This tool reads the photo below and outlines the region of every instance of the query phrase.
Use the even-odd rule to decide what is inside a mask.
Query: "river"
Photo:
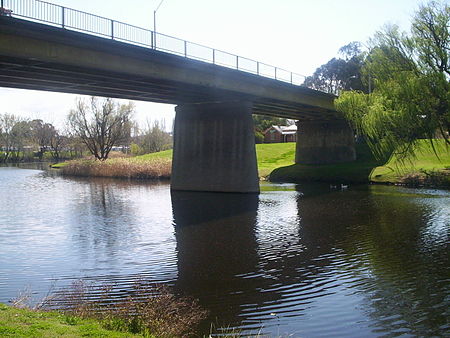
[[[446,336],[450,331],[450,191],[409,189],[391,186],[351,186],[344,190],[332,189],[327,185],[262,184],[261,195],[171,192],[168,183],[135,182],[122,180],[64,178],[51,171],[6,167],[0,167],[0,302],[7,302],[24,290],[31,290],[34,298],[44,297],[50,289],[63,287],[79,279],[97,283],[112,283],[127,291],[136,279],[169,284],[178,292],[198,298],[201,305],[210,311],[209,319],[217,326],[237,327],[247,334],[304,337]]]

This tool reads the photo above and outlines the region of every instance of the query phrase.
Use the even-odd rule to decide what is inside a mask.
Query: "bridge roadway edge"
[[[186,118],[180,117],[180,113],[194,117],[202,110],[202,115],[217,115],[215,123],[235,135],[237,139],[224,142],[232,147],[253,135],[253,128],[249,127],[252,113],[285,117],[298,120],[306,125],[321,126],[308,133],[300,134],[306,128],[299,128],[299,140],[309,140],[297,143],[296,163],[322,164],[354,160],[354,147],[351,132],[342,115],[334,110],[333,100],[335,96],[248,73],[113,40],[55,27],[8,17],[0,17],[0,86],[18,88],[54,91],[174,104],[178,105],[176,118],[177,130],[183,130],[182,123],[188,125]],[[242,181],[237,176],[229,177],[229,181],[241,182],[230,189],[230,183],[223,183],[221,187],[213,187],[211,182],[207,184],[200,179],[216,173],[222,183],[226,173],[221,174],[219,169],[227,164],[240,165],[228,161],[226,156],[220,160],[223,165],[218,166],[207,175],[197,166],[187,171],[200,173],[197,187],[191,187],[176,183],[172,189],[187,190],[243,192],[258,192],[256,157],[253,143],[245,140],[246,150],[238,150],[232,157],[243,160],[242,153],[250,157],[243,162]],[[175,182],[177,173],[184,170],[174,154]],[[237,136],[234,123],[245,132],[242,137]],[[219,141],[218,137],[206,141],[209,146]],[[223,120],[223,116],[234,116],[229,124]],[[324,126],[331,126],[336,124],[331,133],[324,130]],[[205,125],[206,121],[197,118],[196,123],[200,126]],[[341,147],[333,146],[332,142],[347,143]],[[178,133],[182,135],[189,132],[175,131],[175,139]],[[240,112],[240,122],[235,113],[230,111]],[[193,158],[179,156],[192,162]],[[194,148],[195,138],[190,147]],[[178,144],[175,140],[175,153]]]

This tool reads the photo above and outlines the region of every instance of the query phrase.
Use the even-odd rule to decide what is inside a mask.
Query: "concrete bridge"
[[[333,105],[334,96],[293,84],[295,74],[254,61],[104,18],[39,1],[28,0],[39,6],[54,6],[59,14],[56,19],[35,14],[17,7],[9,14],[0,16],[0,86],[7,87],[93,95],[173,104],[177,105],[174,129],[174,146],[172,176],[172,190],[236,192],[259,192],[252,114],[261,114],[284,117],[299,120],[296,156],[296,163],[317,164],[344,162],[355,160],[355,154],[352,131]],[[77,16],[88,16],[107,21],[108,33],[101,29],[94,30],[72,24]],[[123,37],[123,25],[148,33],[151,40],[149,44]],[[164,51],[160,44],[169,38],[182,42],[184,51]],[[212,53],[212,59],[193,58],[189,50],[199,46]],[[235,68],[218,61],[226,55],[236,62]],[[274,78],[267,77],[267,69],[274,69]],[[14,6],[16,0],[4,0]]]

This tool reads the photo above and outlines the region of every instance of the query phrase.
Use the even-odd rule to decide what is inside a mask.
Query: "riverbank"
[[[295,183],[306,182],[349,183],[360,183],[399,184],[407,186],[417,186],[450,187],[450,148],[446,147],[444,140],[435,140],[435,149],[438,157],[434,152],[429,142],[425,140],[421,140],[415,150],[413,157],[402,161],[393,156],[386,161],[378,161],[372,155],[368,146],[363,144],[358,144],[356,149],[357,153],[357,160],[353,162],[327,165],[309,165],[295,164],[278,168],[271,172],[269,180],[275,182],[288,182]]]
[[[208,312],[198,305],[198,301],[192,298],[176,296],[165,286],[142,281],[135,281],[133,285],[133,292],[126,297],[117,297],[120,290],[114,285],[97,285],[80,280],[74,282],[69,286],[53,293],[36,305],[30,306],[30,294],[24,293],[12,301],[12,307],[0,303],[0,336],[34,336],[57,337],[66,336],[75,337],[82,336],[133,337],[162,337],[191,336],[195,334],[198,324],[207,317]],[[113,299],[114,301],[104,301]]]
[[[419,186],[450,187],[450,148],[446,147],[443,140],[435,140],[435,145],[437,157],[428,141],[422,140],[417,145],[414,158],[401,161],[393,155],[389,160],[379,161],[374,158],[368,146],[364,144],[358,144],[356,148],[357,154],[357,160],[353,162],[325,165],[310,165],[294,164],[295,152],[295,143],[256,144],[256,148],[259,176],[261,180],[269,180],[275,182],[287,182],[291,183],[310,182],[345,183],[355,183],[362,184],[369,183],[392,184],[400,184],[408,186]],[[92,160],[78,160],[66,162],[53,167],[61,168],[62,174],[77,176],[94,176],[145,179],[170,179],[171,167],[172,149],[160,152],[133,157],[113,158],[103,162]]]
[[[114,157],[104,161],[98,161],[91,159],[82,159],[59,163],[51,166],[52,168],[61,169],[62,175],[78,176],[89,177],[87,176],[104,177],[129,178],[142,179],[166,179],[170,178],[171,172],[172,149],[160,152],[133,157]],[[265,179],[275,168],[288,165],[293,163],[295,155],[295,143],[278,143],[276,144],[257,144],[256,148],[259,174],[260,178]]]
[[[122,332],[105,329],[99,321],[92,319],[86,319],[57,312],[38,311],[27,309],[22,309],[9,306],[0,303],[0,336],[5,337],[80,337],[84,336],[99,337],[142,337],[142,335],[138,335],[127,332]]]

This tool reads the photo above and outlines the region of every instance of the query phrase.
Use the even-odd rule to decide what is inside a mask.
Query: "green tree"
[[[334,94],[338,94],[343,90],[356,90],[367,91],[367,89],[363,82],[361,71],[364,61],[365,55],[361,51],[361,46],[359,42],[352,42],[339,49],[339,54],[345,58],[333,58],[326,63],[317,68],[313,75],[306,78],[302,85],[312,89],[319,90]]]
[[[427,138],[432,142],[437,133],[445,138],[449,145],[450,117],[450,92],[448,63],[450,43],[449,33],[450,19],[450,6],[434,0],[420,7],[413,18],[410,33],[400,32],[397,26],[386,26],[381,32],[377,32],[371,41],[372,49],[362,70],[366,74],[370,74],[375,84],[373,92],[368,94],[355,91],[343,93],[336,101],[336,107],[345,114],[359,132],[365,136],[375,155],[382,157],[394,152],[406,156],[411,154],[418,139]]]
[[[131,127],[131,119],[134,112],[134,106],[131,102],[127,104],[119,104],[109,98],[105,99],[100,103],[96,97],[91,97],[88,103],[81,99],[77,99],[76,108],[69,113],[68,118],[68,124],[73,134],[79,138],[97,160],[106,160],[113,146],[123,142],[127,143],[130,137]]]
[[[31,121],[30,122],[31,136],[34,142],[38,145],[39,149],[38,154],[39,159],[41,160],[46,150],[51,147],[51,143],[52,139],[56,136],[57,132],[54,126],[50,123],[46,123],[40,119],[36,119]]]
[[[172,137],[169,133],[165,131],[165,122],[156,120],[152,122],[147,121],[147,128],[145,129],[140,137],[140,147],[142,153],[151,153],[169,149],[172,148]]]

